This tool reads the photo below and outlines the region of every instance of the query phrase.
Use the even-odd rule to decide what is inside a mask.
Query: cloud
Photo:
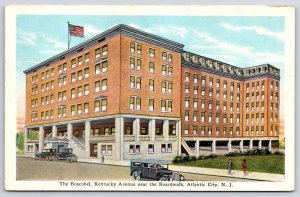
[[[40,34],[41,38],[44,40],[46,45],[50,45],[52,49],[53,47],[54,51],[55,49],[58,50],[65,50],[67,49],[67,45],[59,40],[60,39],[50,37],[45,34],[41,33],[43,34]]]
[[[201,49],[201,54],[209,54],[206,56],[213,58],[218,58],[222,61],[228,62],[228,63],[233,64],[239,59],[235,57],[238,57],[244,61],[248,66],[255,64],[272,63],[284,63],[284,55],[276,53],[266,52],[260,52],[256,51],[253,47],[249,46],[239,45],[226,42],[219,40],[207,33],[195,30],[194,32],[196,36],[206,43],[205,45],[191,45],[191,48]],[[210,53],[207,51],[211,51]]]
[[[143,29],[145,31],[149,33],[165,35],[165,36],[172,35],[176,34],[182,38],[186,38],[187,33],[188,35],[188,30],[186,28],[182,27],[175,26],[173,25],[166,26],[158,25],[157,25],[152,27]]]
[[[141,29],[142,28],[138,25],[133,23],[131,23],[127,25],[137,29]]]
[[[254,31],[256,34],[261,35],[272,37],[280,41],[284,41],[284,33],[282,32],[273,32],[268,29],[264,27],[256,26],[235,26],[231,24],[227,23],[221,23],[220,25],[224,28],[229,30],[238,32],[245,31]]]
[[[30,45],[35,45],[36,43],[37,35],[35,33],[27,32],[20,30],[21,31],[17,31],[17,41],[19,44]]]
[[[86,36],[93,36],[98,34],[104,31],[101,29],[99,29],[92,25],[85,25],[84,28],[84,32]]]

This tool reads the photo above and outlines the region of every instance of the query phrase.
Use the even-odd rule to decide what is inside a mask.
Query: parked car
[[[162,181],[182,181],[184,180],[184,176],[178,172],[177,171],[173,171],[168,169],[168,162],[163,160],[145,159],[133,159],[135,160],[131,160],[130,171],[130,175],[132,176],[133,180],[140,180],[141,178],[145,178],[157,180]]]
[[[67,149],[63,149],[61,152],[57,152],[54,156],[53,154],[53,159],[54,161],[59,160],[65,160],[69,162],[77,162],[77,158],[78,159],[76,155],[74,154],[73,153],[73,149],[71,148],[65,148]]]
[[[44,159],[51,161],[54,155],[56,155],[56,149],[50,148],[45,148],[47,149],[42,149],[42,152],[41,153],[37,153],[35,156],[36,161],[37,160]]]

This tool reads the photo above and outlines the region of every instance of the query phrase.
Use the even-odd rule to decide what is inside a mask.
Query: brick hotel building
[[[35,66],[24,71],[26,75],[26,107],[25,134],[25,155],[33,155],[46,147],[52,147],[59,149],[70,146],[78,156],[84,158],[105,156],[107,159],[122,160],[137,158],[157,158],[170,159],[178,154],[185,153],[192,155],[206,154],[266,147],[270,149],[278,147],[279,131],[279,86],[280,74],[279,69],[267,64],[246,68],[240,68],[215,60],[188,52],[183,50],[184,45],[125,25],[118,25],[70,49],[40,63]],[[39,134],[37,139],[29,137],[35,132]]]

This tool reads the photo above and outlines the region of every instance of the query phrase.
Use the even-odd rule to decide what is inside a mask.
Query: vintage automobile
[[[168,162],[163,160],[145,159],[133,159],[135,160],[131,160],[130,171],[130,175],[132,176],[133,180],[139,180],[142,178],[152,179],[160,181],[182,181],[184,180],[184,176],[179,173],[180,172],[169,170],[168,167]]]
[[[51,161],[54,155],[56,155],[56,149],[50,148],[45,148],[44,150],[43,148],[41,153],[37,153],[35,156],[36,161],[37,160],[44,159]]]
[[[67,148],[63,149],[61,152],[57,152],[54,156],[53,154],[53,159],[51,159],[55,161],[60,160],[65,160],[69,162],[77,162],[77,157],[74,153],[73,155],[73,149],[71,148]]]

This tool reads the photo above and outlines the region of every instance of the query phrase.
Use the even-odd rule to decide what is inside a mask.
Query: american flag
[[[70,35],[75,36],[84,37],[84,27],[80,26],[77,26],[69,24],[69,27]]]

